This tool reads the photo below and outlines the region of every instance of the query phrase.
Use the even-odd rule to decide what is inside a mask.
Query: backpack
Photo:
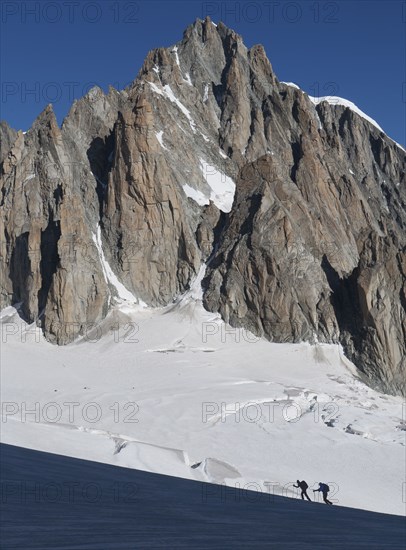
[[[324,484],[321,484],[320,488],[322,491],[323,492],[329,492],[330,490],[329,486],[328,485],[323,483]]]
[[[300,488],[304,491],[306,491],[308,488],[308,484],[303,480],[300,484]]]

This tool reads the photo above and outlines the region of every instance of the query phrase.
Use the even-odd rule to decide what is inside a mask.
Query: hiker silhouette
[[[330,490],[328,485],[324,483],[320,482],[319,483],[319,488],[315,490],[312,491],[315,492],[320,492],[322,493],[324,502],[331,505],[334,504],[329,500],[327,498],[327,497],[329,490]]]
[[[311,501],[307,493],[308,485],[304,480],[301,481],[297,480],[297,485],[293,485],[294,487],[302,489],[301,490],[301,497],[303,500],[305,496],[309,502],[310,501]]]

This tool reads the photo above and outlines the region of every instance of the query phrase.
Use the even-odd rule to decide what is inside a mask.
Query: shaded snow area
[[[330,499],[337,505],[400,515],[405,514],[405,459],[406,425],[403,399],[375,392],[360,381],[353,366],[345,359],[339,346],[319,344],[274,344],[255,337],[244,329],[234,329],[223,323],[218,315],[204,311],[201,300],[202,267],[187,293],[164,309],[141,309],[128,303],[116,306],[98,328],[74,343],[59,347],[46,342],[34,325],[28,326],[21,320],[13,307],[4,308],[0,320],[3,338],[1,353],[2,397],[3,401],[1,441],[8,444],[135,469],[255,491],[299,499],[298,490],[292,486],[298,478],[309,483],[311,498],[320,501],[320,494],[312,492],[321,480],[331,487]],[[307,511],[313,504],[299,503]]]
[[[202,264],[196,276],[192,281],[189,290],[182,295],[180,297],[176,302],[178,304],[184,304],[188,305],[191,304],[194,306],[197,304],[201,305],[201,303],[203,296],[202,282],[205,276],[206,271],[207,267],[206,264]]]
[[[0,448],[0,471],[3,493],[3,508],[1,518],[2,548],[37,549],[103,550],[166,549],[278,549],[381,550],[385,549],[404,550],[406,524],[402,517],[322,504],[310,503],[265,493],[188,480],[82,460],[2,444]]]
[[[98,225],[96,234],[92,234],[92,237],[98,251],[101,265],[106,282],[115,288],[119,300],[122,300],[142,305],[142,306],[146,307],[146,304],[137,298],[120,282],[107,261],[105,257],[104,252],[102,246],[101,229]]]

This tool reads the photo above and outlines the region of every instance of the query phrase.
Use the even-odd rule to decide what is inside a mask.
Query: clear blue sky
[[[279,0],[236,2],[73,0],[38,2],[34,0],[20,1],[3,0],[0,4],[1,14],[0,62],[1,86],[0,118],[5,120],[14,128],[26,130],[45,106],[52,102],[60,123],[68,111],[73,99],[80,97],[95,83],[107,90],[109,83],[121,89],[134,79],[148,51],[158,46],[168,46],[181,39],[183,31],[194,20],[209,14],[215,22],[222,21],[242,35],[247,46],[262,42],[279,80],[294,81],[312,95],[338,95],[352,101],[378,122],[390,137],[406,145],[406,3],[402,0],[343,0],[333,1],[301,0],[295,1]]]

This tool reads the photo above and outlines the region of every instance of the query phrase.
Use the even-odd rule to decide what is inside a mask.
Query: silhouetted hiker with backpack
[[[301,497],[303,500],[305,496],[307,499],[307,500],[311,501],[307,493],[308,485],[304,480],[301,481],[297,480],[297,485],[293,485],[294,487],[302,489],[301,490]]]
[[[329,493],[330,489],[328,485],[324,483],[320,482],[319,484],[319,488],[315,490],[312,491],[315,492],[321,492],[323,496],[323,499],[326,504],[328,504],[332,505],[333,503],[327,499],[328,491]]]

